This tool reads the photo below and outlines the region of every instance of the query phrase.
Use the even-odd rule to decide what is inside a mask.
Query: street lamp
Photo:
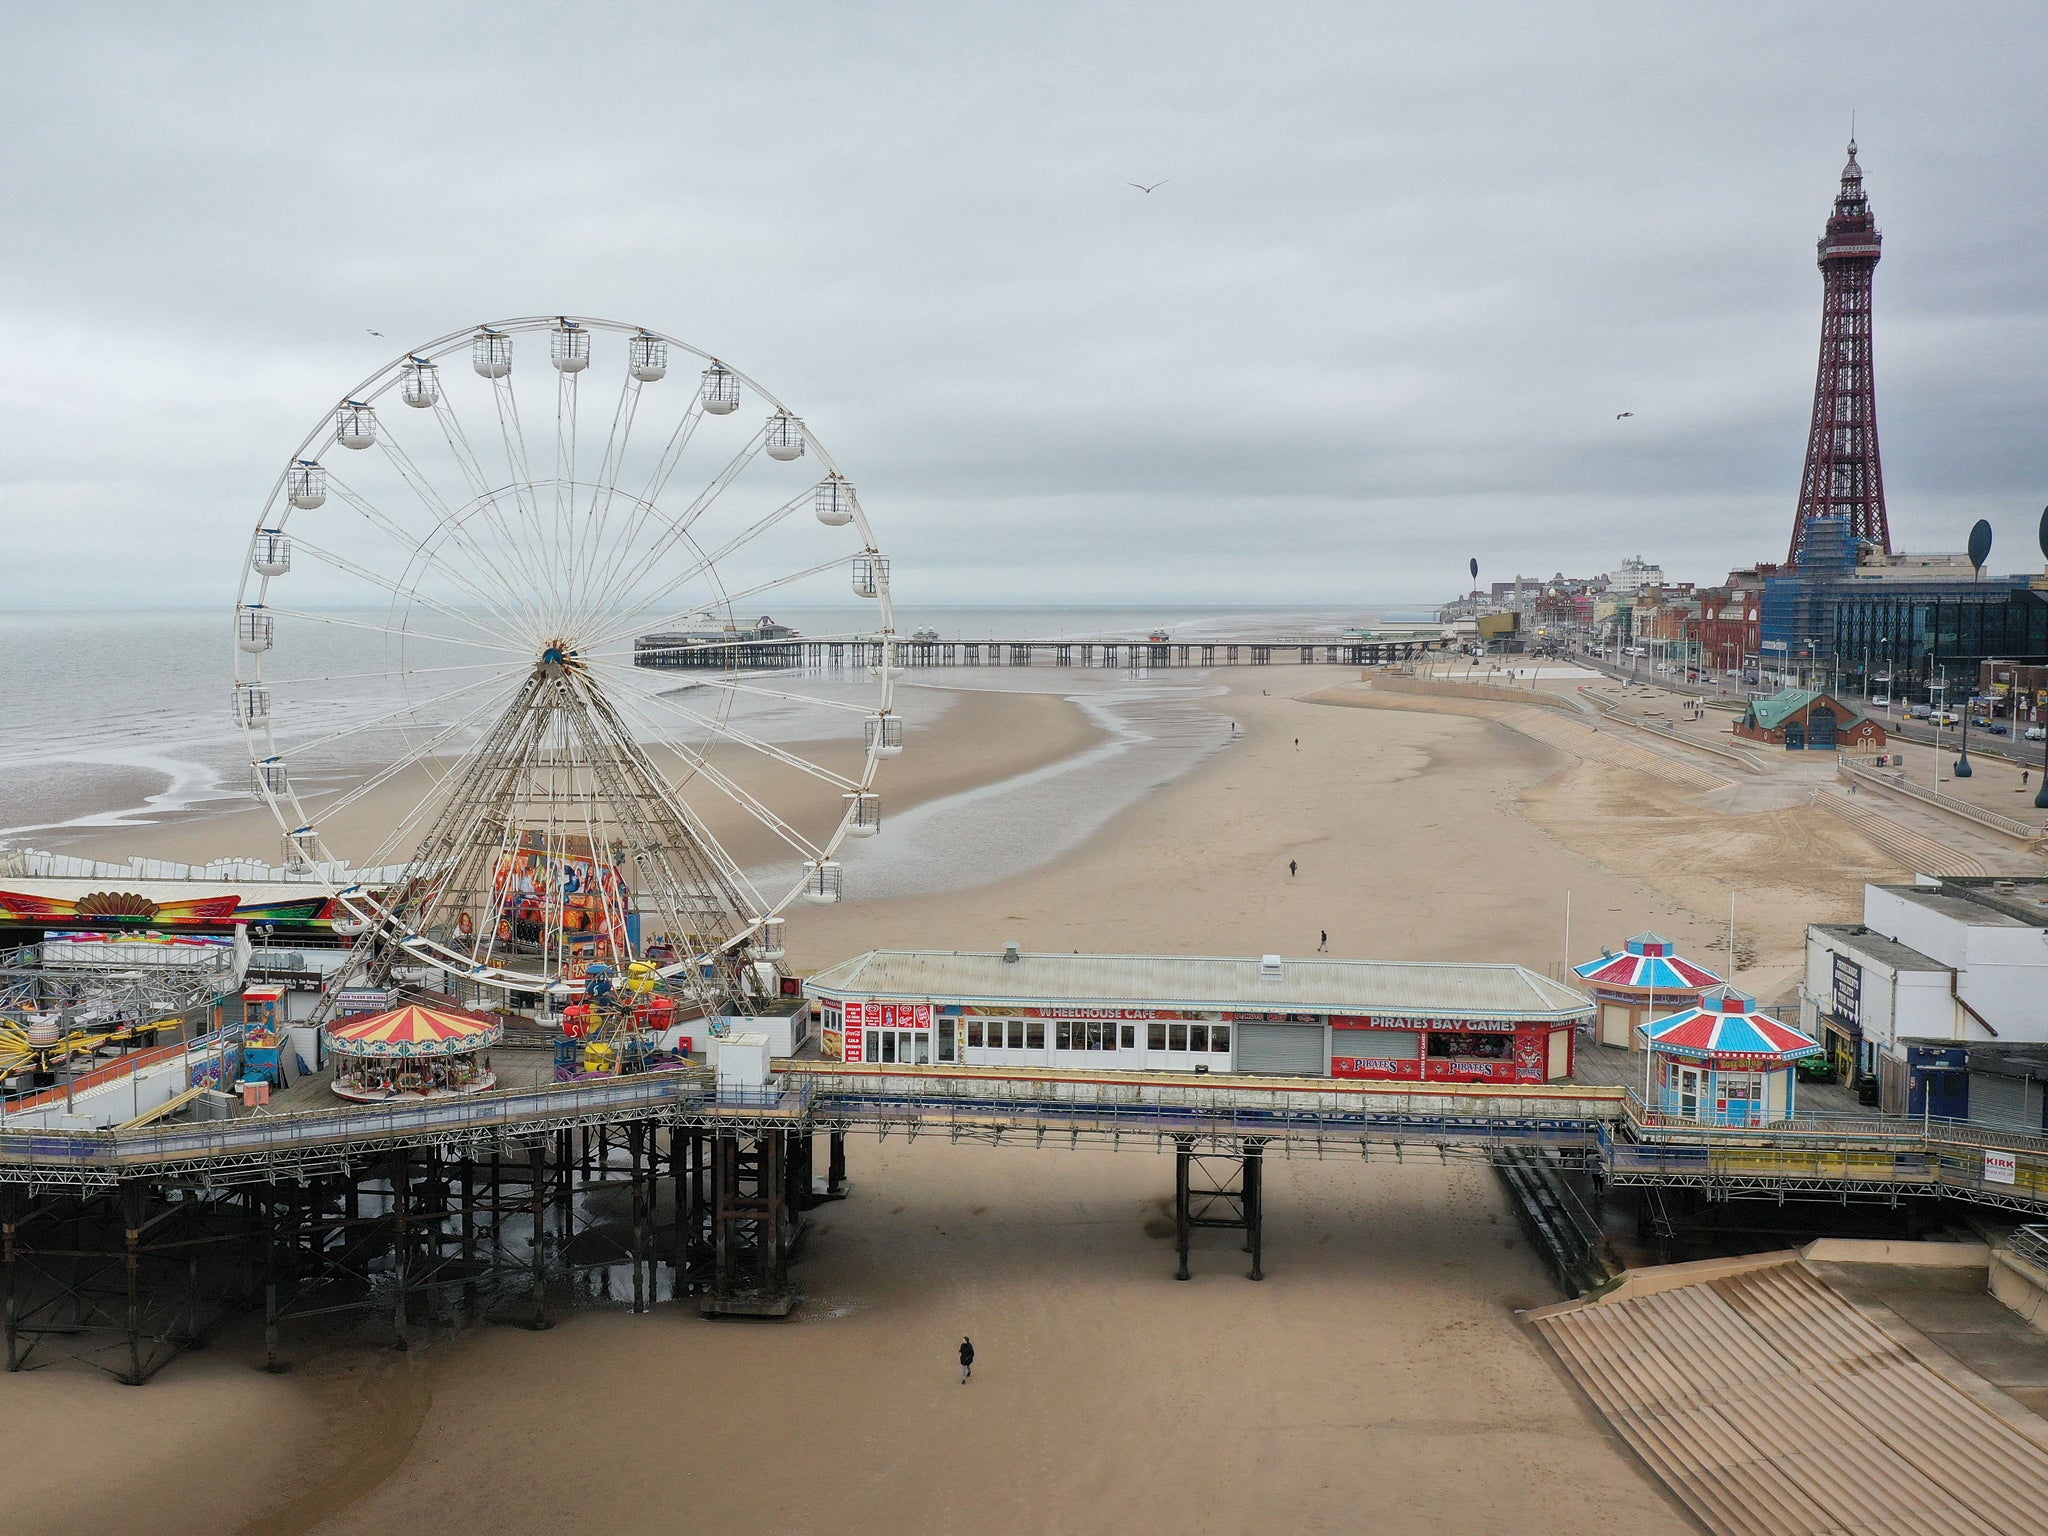
[[[2036,808],[2048,809],[2048,732],[2044,732],[2043,760],[2040,786],[2034,801]],[[2048,559],[2048,508],[2044,508],[2039,526],[2038,541],[2044,559]],[[2034,713],[2039,722],[2042,712],[2037,708]]]
[[[1967,551],[1973,567],[1973,586],[1987,560],[1993,540],[1993,532],[1988,520],[1978,519],[1969,536]],[[1972,678],[1966,690],[1961,726],[1961,744],[1958,758],[1952,774],[1957,778],[1970,778],[1974,771],[1968,759],[1967,746],[1968,732],[1976,689],[1976,680]],[[1962,632],[1962,626],[1959,620],[1958,637]]]

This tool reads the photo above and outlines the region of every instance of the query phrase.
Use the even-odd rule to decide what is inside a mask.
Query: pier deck
[[[1125,638],[895,641],[895,663],[906,668],[1036,666],[1150,670],[1167,668],[1289,664],[1361,667],[1411,661],[1443,648],[1441,640],[1371,640],[1326,637],[1268,637],[1160,642]],[[648,668],[702,670],[825,670],[879,665],[884,643],[877,640],[812,640],[803,638],[727,643],[676,640],[654,634],[635,641],[635,665]]]

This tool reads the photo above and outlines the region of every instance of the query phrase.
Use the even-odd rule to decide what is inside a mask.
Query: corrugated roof
[[[1568,1019],[1590,1016],[1593,1007],[1582,993],[1513,964],[1283,959],[1277,977],[1266,977],[1259,958],[1023,953],[1015,963],[994,952],[879,950],[856,957],[811,975],[805,989],[843,996],[1029,1006],[1152,1007],[1391,1016]]]
[[[1838,731],[1846,733],[1866,717],[1840,700],[1814,690],[1786,688],[1768,698],[1751,701],[1748,712],[1751,722],[1758,727],[1767,730],[1777,729],[1789,718],[1816,701],[1825,699],[1838,716]]]

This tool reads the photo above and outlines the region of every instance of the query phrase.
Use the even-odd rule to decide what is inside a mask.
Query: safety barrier
[[[1586,685],[1578,689],[1591,707],[1611,722],[1633,727],[1650,735],[1724,760],[1753,775],[1765,773],[1765,767],[1761,759],[1751,752],[1678,734],[1673,723],[1630,716],[1611,703],[1595,697]]]
[[[2023,842],[2036,843],[2048,836],[2048,827],[2011,818],[1933,789],[1908,782],[1903,771],[1896,774],[1881,772],[1838,757],[1837,776],[1848,782],[1864,784],[1914,800]]]

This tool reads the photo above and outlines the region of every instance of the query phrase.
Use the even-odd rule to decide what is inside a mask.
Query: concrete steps
[[[1802,1265],[1788,1261],[1625,1300],[1610,1299],[1540,1314],[1535,1323],[1606,1418],[1707,1526],[1730,1536],[1807,1536],[1825,1532],[1910,1532],[1917,1536],[2037,1536],[2048,1529],[2048,1452],[1903,1349]]]
[[[1897,859],[1914,872],[1958,876],[1982,876],[1994,873],[1987,865],[1972,856],[1864,806],[1855,799],[1829,786],[1816,789],[1813,804],[1853,827],[1870,842]]]
[[[1643,773],[1692,790],[1712,790],[1730,787],[1732,780],[1629,741],[1621,740],[1592,726],[1530,708],[1506,717],[1504,722],[1521,732],[1574,755]]]

